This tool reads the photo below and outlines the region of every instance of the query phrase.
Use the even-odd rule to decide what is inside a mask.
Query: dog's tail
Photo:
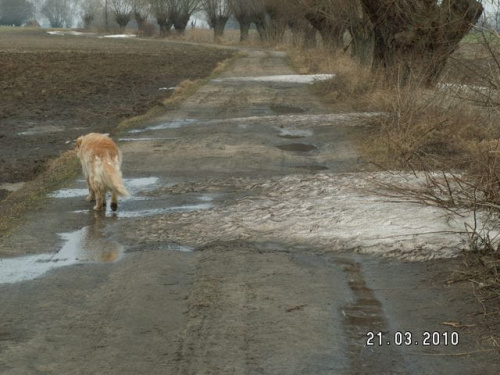
[[[114,165],[109,162],[105,162],[103,166],[103,177],[105,185],[110,189],[116,194],[120,196],[128,196],[130,195],[123,183],[122,177],[120,172],[119,165]]]

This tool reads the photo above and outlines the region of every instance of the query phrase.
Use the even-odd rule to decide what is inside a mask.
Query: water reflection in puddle
[[[42,276],[50,270],[79,263],[108,263],[117,261],[123,254],[124,249],[122,245],[104,238],[98,226],[86,226],[79,230],[74,232],[58,234],[65,242],[60,251],[54,254],[41,254],[12,258],[0,259],[0,283],[13,283],[31,280]]]
[[[132,218],[145,217],[170,213],[179,212],[187,212],[210,209],[214,207],[212,203],[202,203],[198,204],[192,204],[186,205],[157,208],[134,210],[127,210],[121,209],[117,211],[111,211],[107,210],[105,214],[106,217]],[[86,214],[89,210],[75,210],[74,213],[82,214],[82,213]]]

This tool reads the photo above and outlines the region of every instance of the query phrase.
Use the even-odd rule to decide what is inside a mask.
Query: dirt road
[[[463,245],[459,236],[432,235],[432,227],[450,225],[439,212],[401,202],[384,203],[369,187],[369,174],[348,138],[358,120],[371,114],[329,114],[287,67],[285,53],[250,50],[217,79],[203,87],[179,108],[139,129],[131,129],[118,136],[124,156],[124,174],[131,197],[120,202],[117,213],[96,214],[85,200],[85,185],[81,178],[64,189],[51,193],[44,208],[32,213],[26,223],[0,245],[4,257],[0,262],[0,374],[60,374],[499,374],[500,364],[493,340],[499,328],[481,326],[483,309],[466,284],[447,285],[445,281],[459,261],[444,259],[422,262],[417,260],[450,257]]]

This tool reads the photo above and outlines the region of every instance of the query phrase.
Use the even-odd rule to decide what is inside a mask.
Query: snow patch
[[[317,81],[322,81],[332,79],[336,74],[313,74],[311,75],[279,75],[263,76],[233,77],[221,78],[212,80],[215,82],[264,82],[287,83],[296,83],[311,84]]]
[[[133,34],[112,34],[110,35],[105,35],[98,38],[134,38],[137,36]]]
[[[454,257],[469,246],[465,224],[473,225],[473,215],[453,216],[439,207],[425,206],[403,198],[389,198],[383,195],[381,183],[401,183],[418,185],[425,182],[425,178],[415,178],[409,175],[395,175],[388,173],[351,173],[339,174],[296,175],[277,178],[248,186],[244,189],[256,193],[231,204],[206,211],[192,212],[173,217],[168,215],[151,224],[155,234],[161,233],[167,221],[182,224],[184,229],[174,233],[162,232],[170,242],[187,243],[196,237],[199,245],[219,239],[229,240],[237,239],[255,242],[269,242],[316,247],[334,251],[353,251],[395,257],[410,261],[416,261]]]

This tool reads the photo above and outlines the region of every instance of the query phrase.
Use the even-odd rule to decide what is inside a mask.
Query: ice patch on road
[[[303,114],[260,116],[254,116],[234,118],[213,120],[206,121],[205,124],[213,124],[238,123],[238,126],[245,125],[259,125],[263,123],[280,127],[280,126],[289,127],[299,126],[303,128],[335,125],[350,126],[358,126],[361,122],[360,120],[386,115],[381,112],[352,112],[354,113],[332,114]]]
[[[282,128],[278,128],[276,129],[280,132],[279,136],[285,138],[295,138],[308,137],[313,135],[313,131],[308,129],[298,129]]]
[[[254,242],[270,242],[317,247],[333,251],[343,250],[392,256],[411,261],[416,261],[457,256],[461,250],[469,248],[464,223],[473,224],[472,214],[464,217],[451,216],[441,208],[421,205],[402,198],[388,198],[380,194],[381,186],[377,181],[394,183],[406,179],[406,183],[421,184],[423,179],[381,173],[373,174],[320,174],[311,175],[297,175],[278,178],[250,185],[242,189],[257,193],[222,207],[216,207],[209,211],[186,213],[182,215],[167,215],[139,230],[140,234],[146,236],[149,230],[171,242],[201,245],[214,240],[244,240]],[[179,229],[174,232],[168,230],[168,222],[176,223]]]
[[[149,126],[145,128],[139,129],[134,129],[127,132],[133,134],[141,133],[149,131],[161,130],[170,129],[177,129],[188,125],[193,124],[198,122],[198,120],[192,119],[182,119],[178,120],[170,121],[162,123],[161,123],[157,125]]]
[[[320,81],[328,80],[333,78],[336,74],[313,74],[309,75],[281,75],[259,76],[250,76],[246,77],[244,76],[234,77],[220,78],[212,80],[215,82],[260,82],[283,83],[294,83],[311,84]]]
[[[201,203],[199,204],[193,204],[177,206],[159,208],[139,210],[132,211],[128,210],[121,210],[117,212],[110,213],[111,216],[115,216],[122,218],[135,218],[151,216],[163,214],[171,212],[186,212],[202,210],[208,210],[214,207],[214,205],[210,203]]]

